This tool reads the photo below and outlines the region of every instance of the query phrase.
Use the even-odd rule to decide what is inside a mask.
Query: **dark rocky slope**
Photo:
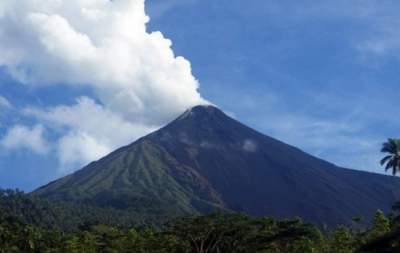
[[[264,135],[234,120],[215,107],[211,106],[197,106],[187,111],[177,119],[163,128],[127,146],[122,148],[74,173],[51,183],[36,190],[33,194],[47,198],[85,202],[103,206],[111,206],[122,209],[133,208],[142,212],[170,216],[209,212],[221,209],[227,209],[244,212],[254,215],[270,215],[281,218],[299,216],[314,223],[331,225],[350,222],[352,217],[359,216],[370,217],[378,209],[388,210],[395,201],[400,199],[400,180],[392,177],[341,168],[305,153],[296,148]]]

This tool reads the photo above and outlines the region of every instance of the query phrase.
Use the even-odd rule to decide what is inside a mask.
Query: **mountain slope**
[[[335,224],[349,222],[352,217],[360,215],[370,217],[377,208],[388,210],[395,200],[400,199],[400,181],[395,178],[369,173],[344,169],[307,154],[296,148],[259,133],[229,117],[213,106],[198,106],[189,110],[165,127],[117,151],[71,175],[58,180],[36,190],[34,194],[48,198],[89,202],[98,205],[109,205],[120,208],[135,207],[140,209],[144,206],[150,210],[168,215],[181,215],[191,213],[202,213],[222,209],[227,209],[246,212],[253,215],[270,215],[281,218],[299,216],[316,223]]]

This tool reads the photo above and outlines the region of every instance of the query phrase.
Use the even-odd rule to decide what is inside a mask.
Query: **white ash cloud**
[[[190,62],[182,57],[177,57],[171,48],[172,42],[164,37],[160,32],[148,32],[145,27],[150,18],[145,14],[145,0],[26,0],[22,1],[2,0],[0,4],[0,67],[4,68],[17,80],[26,85],[39,89],[45,85],[64,85],[89,87],[94,94],[92,98],[78,98],[74,105],[59,105],[48,108],[31,108],[26,110],[47,128],[54,130],[62,126],[63,134],[57,141],[58,152],[63,166],[78,166],[98,158],[122,144],[127,144],[136,138],[161,126],[187,108],[199,104],[207,104],[198,91],[199,83],[192,74]],[[84,154],[90,147],[98,150]]]

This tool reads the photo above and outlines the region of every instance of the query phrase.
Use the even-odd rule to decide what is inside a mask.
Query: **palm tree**
[[[398,172],[400,172],[400,139],[394,139],[390,138],[387,142],[383,143],[382,147],[381,152],[389,154],[383,158],[380,162],[382,166],[385,165],[385,170],[387,171],[392,168],[392,172],[394,176]]]

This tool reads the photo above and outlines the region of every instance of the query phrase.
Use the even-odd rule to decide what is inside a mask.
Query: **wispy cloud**
[[[281,113],[272,112],[274,121],[267,121],[263,123],[256,123],[264,132],[284,141],[296,146],[319,157],[323,158],[342,166],[355,169],[366,170],[377,172],[378,164],[376,158],[379,154],[380,142],[385,137],[380,138],[376,136],[363,134],[363,128],[368,126],[361,126],[360,122],[348,123],[338,119],[327,119],[323,120],[302,114],[291,115],[290,111]]]
[[[46,154],[50,151],[50,147],[46,140],[45,140],[43,135],[44,129],[42,125],[36,125],[31,128],[25,126],[17,125],[10,128],[7,132],[0,140],[0,146],[7,150],[11,150],[12,151],[20,149],[26,149],[38,154]]]
[[[0,108],[11,108],[12,106],[12,105],[9,101],[9,100],[4,97],[0,95]]]
[[[379,165],[380,145],[388,137],[379,132],[370,132],[371,126],[382,121],[379,117],[377,105],[370,99],[372,104],[362,110],[356,105],[360,103],[365,105],[365,101],[356,101],[340,99],[335,99],[334,94],[325,94],[308,92],[303,96],[301,109],[290,107],[291,103],[286,103],[287,100],[269,89],[266,96],[250,96],[249,100],[242,92],[225,94],[226,101],[222,103],[222,107],[228,110],[234,110],[241,120],[263,133],[300,148],[307,152],[341,166],[354,169],[383,173]],[[236,106],[228,101],[242,101]]]
[[[267,1],[261,4],[257,1],[249,4],[242,11],[242,15],[264,15],[270,17],[269,22],[273,22],[285,29],[298,26],[300,27],[305,24],[315,25],[316,23],[321,25],[342,24],[342,28],[349,28],[349,30],[344,32],[340,31],[341,37],[336,39],[346,41],[350,47],[362,54],[362,56],[369,54],[368,56],[387,56],[391,54],[396,57],[400,57],[400,32],[398,28],[400,24],[400,16],[397,14],[400,7],[400,1],[359,0],[341,0],[331,1],[327,0],[317,1],[307,0],[294,2],[287,0],[280,1]],[[339,31],[327,28],[326,33]]]
[[[374,31],[375,35],[373,36],[368,36],[365,41],[362,41],[356,44],[356,48],[361,52],[366,53],[371,53],[375,56],[379,56],[380,57],[385,56],[389,56],[400,57],[400,31],[397,29],[400,25],[400,18],[395,17],[390,21],[381,21],[378,26]]]
[[[148,1],[147,4],[147,8],[146,8],[149,13],[149,14],[153,19],[157,19],[160,18],[168,12],[168,11],[180,6],[186,5],[193,4],[199,1],[200,0],[167,0],[169,1],[161,0],[156,0],[152,1]]]

